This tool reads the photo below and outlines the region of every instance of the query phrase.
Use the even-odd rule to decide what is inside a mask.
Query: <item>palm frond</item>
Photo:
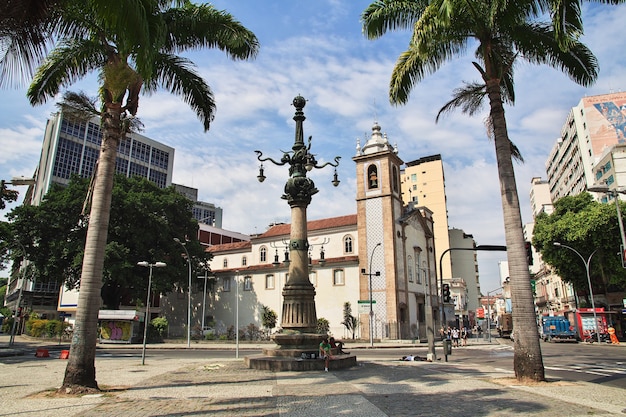
[[[173,94],[178,95],[195,111],[198,117],[203,123],[205,131],[209,131],[210,125],[213,119],[216,107],[213,94],[210,88],[202,78],[193,69],[193,64],[188,60],[184,58],[167,54],[160,54],[156,57],[155,66],[155,77],[145,84],[145,88],[147,92],[156,90],[159,85],[163,87]]]
[[[40,104],[53,97],[59,92],[60,87],[66,86],[83,77],[92,71],[102,68],[106,61],[106,57],[99,43],[86,40],[71,40],[54,49],[47,57],[37,71],[33,80],[27,92],[27,96],[31,104]]]
[[[89,120],[95,116],[99,116],[100,112],[97,108],[97,99],[90,97],[82,91],[78,92],[73,92],[69,91],[64,93],[61,101],[57,105],[63,112],[73,118],[84,122]]]
[[[440,116],[451,112],[460,107],[462,112],[472,116],[481,110],[483,106],[486,93],[486,89],[484,84],[472,83],[466,83],[465,87],[455,89],[453,93],[453,98],[444,105],[439,111],[436,117],[436,122],[439,121]]]
[[[411,1],[411,0],[396,1],[392,0],[380,0],[372,3],[367,8],[361,15],[361,19],[363,26],[363,32],[368,39],[376,39],[382,36],[388,31],[407,29],[412,29],[413,25],[419,18],[428,5],[428,1],[424,0]]]
[[[545,64],[557,69],[566,74],[570,79],[583,86],[588,86],[594,83],[598,76],[599,66],[596,58],[586,46],[577,40],[571,38],[567,50],[562,49],[559,42],[556,38],[554,30],[547,25],[535,23],[535,24],[520,25],[514,39],[516,47],[527,61],[536,64]]]
[[[259,48],[259,42],[255,35],[227,12],[217,10],[210,4],[195,5],[187,2],[182,8],[173,8],[163,12],[163,17],[167,31],[167,37],[160,52],[173,53],[188,49],[207,48],[216,48],[224,52],[232,59],[248,59],[253,58],[257,55]]]

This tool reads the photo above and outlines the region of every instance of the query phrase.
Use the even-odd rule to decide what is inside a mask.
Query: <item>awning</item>
[[[98,320],[122,320],[139,321],[139,312],[135,310],[100,310],[98,316]]]

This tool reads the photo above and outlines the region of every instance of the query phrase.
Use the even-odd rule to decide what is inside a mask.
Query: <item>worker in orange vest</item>
[[[617,338],[615,329],[612,324],[607,329],[610,336],[611,342],[613,344],[620,344],[619,340]]]

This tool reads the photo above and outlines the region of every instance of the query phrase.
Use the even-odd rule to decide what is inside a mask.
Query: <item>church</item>
[[[426,340],[428,323],[438,315],[437,281],[432,212],[428,208],[403,204],[400,175],[403,162],[398,155],[397,147],[391,146],[376,122],[370,137],[363,146],[357,145],[357,153],[352,159],[355,164],[357,184],[355,214],[307,221],[309,264],[309,280],[314,287],[317,318],[328,320],[329,333],[338,338],[356,338],[378,340],[412,339]],[[215,278],[207,302],[205,322],[212,323],[217,334],[225,334],[229,328],[243,331],[262,327],[263,308],[276,312],[278,320],[272,332],[279,331],[283,305],[282,289],[288,277],[290,224],[275,224],[262,234],[251,236],[250,240],[208,246],[207,251],[213,255],[210,267]],[[357,318],[358,324],[353,334],[343,324],[346,302],[350,305],[351,315]]]

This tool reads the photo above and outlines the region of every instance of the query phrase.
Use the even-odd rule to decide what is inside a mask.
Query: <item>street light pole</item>
[[[373,303],[372,280],[372,263],[375,250],[383,243],[380,242],[375,245],[373,249],[370,257],[369,270],[369,303],[370,309],[369,316],[370,320],[369,321],[369,327],[370,345],[373,349],[374,343],[373,338],[374,320]],[[379,275],[379,272],[376,272],[377,276]]]
[[[191,323],[191,290],[192,282],[191,259],[186,246],[186,242],[182,242],[178,237],[173,239],[182,246],[187,256],[188,270],[188,297],[187,332],[187,347],[190,348]]]
[[[495,289],[487,292],[488,311],[487,324],[488,340],[490,344],[491,342],[491,311],[490,294],[504,288],[505,287],[499,287]]]
[[[507,250],[506,246],[496,245],[477,245],[476,247],[470,248],[449,248],[444,251],[440,256],[439,263],[439,273],[440,277],[439,284],[440,298],[439,296],[440,304],[440,319],[442,328],[445,324],[444,304],[443,297],[443,281],[442,260],[444,255],[448,252],[455,250],[478,251],[505,251]],[[445,360],[447,363],[447,352],[444,344],[444,348],[443,346]]]
[[[236,318],[235,323],[236,343],[236,358],[239,358],[239,271],[237,270],[234,272],[236,273],[235,277],[236,293]]]
[[[578,255],[585,265],[587,279],[588,283],[591,302],[593,312],[594,320],[594,328],[596,333],[597,339],[599,343],[601,342],[599,330],[593,292],[590,276],[590,265],[591,259],[598,250],[594,250],[590,255],[587,260],[575,249],[569,246],[562,244],[559,242],[554,242],[553,245],[559,247],[563,247],[568,249],[572,251]]]
[[[150,312],[150,306],[151,284],[152,280],[153,266],[158,268],[166,266],[166,263],[160,262],[156,262],[152,264],[146,261],[142,261],[137,263],[138,266],[149,267],[149,279],[147,288],[147,292],[146,309],[144,321],[143,348],[142,346],[142,365],[145,365],[145,357],[147,337],[147,330],[149,322]]]

